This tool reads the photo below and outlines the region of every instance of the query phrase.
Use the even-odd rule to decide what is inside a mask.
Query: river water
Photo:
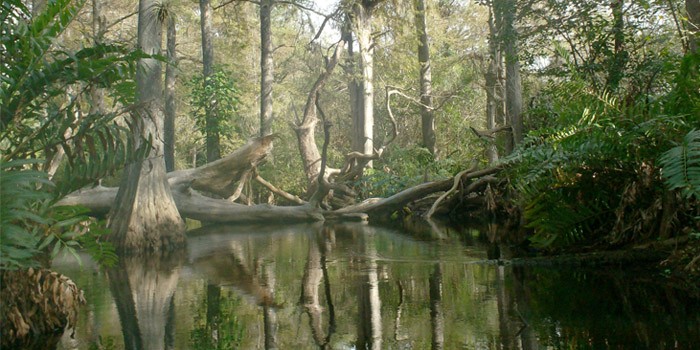
[[[72,335],[67,331],[57,348],[63,349],[430,349],[692,349],[700,344],[700,300],[692,299],[653,272],[626,271],[630,267],[589,270],[580,268],[503,266],[487,259],[485,247],[479,243],[479,231],[456,232],[427,230],[421,234],[353,223],[329,225],[291,225],[280,227],[240,226],[199,229],[189,234],[187,250],[164,257],[122,258],[116,267],[102,270],[84,256],[81,266],[73,260],[59,259],[53,268],[71,277],[85,292],[88,303],[82,308],[79,323]]]

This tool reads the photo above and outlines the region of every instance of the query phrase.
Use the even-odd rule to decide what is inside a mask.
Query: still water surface
[[[419,349],[691,349],[700,344],[700,302],[671,287],[652,273],[633,273],[620,269],[542,268],[502,266],[486,261],[486,250],[474,240],[474,233],[460,234],[439,232],[440,239],[429,239],[432,234],[418,236],[395,230],[357,224],[279,226],[275,227],[224,227],[200,229],[189,234],[187,251],[160,258],[122,258],[118,267],[101,270],[84,257],[82,266],[67,260],[56,261],[55,269],[73,278],[84,291],[89,304],[83,307],[73,339],[67,333],[59,345],[59,349]]]

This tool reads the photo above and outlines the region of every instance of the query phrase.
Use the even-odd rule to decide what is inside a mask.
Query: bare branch
[[[224,2],[217,6],[213,7],[213,10],[216,10],[229,4],[236,2],[249,2],[257,5],[261,5],[259,1],[251,0],[228,0]]]
[[[107,28],[108,29],[112,28],[114,26],[119,24],[129,18],[137,14],[139,12],[137,11],[130,13],[118,19],[114,22],[108,25]]]
[[[257,173],[257,169],[255,167],[253,170],[254,174],[253,179],[265,187],[273,193],[292,202],[299,204],[304,204],[307,203],[297,196],[289,193],[285,191],[278,188],[263,178]]]
[[[482,139],[493,139],[495,138],[494,134],[505,131],[511,131],[511,126],[509,125],[505,125],[493,129],[482,131],[478,130],[473,127],[470,126],[471,131],[478,137]]]

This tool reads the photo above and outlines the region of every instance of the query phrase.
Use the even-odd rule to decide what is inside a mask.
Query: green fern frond
[[[38,252],[40,237],[29,228],[35,225],[48,223],[45,219],[36,212],[35,203],[50,199],[49,193],[45,189],[52,184],[44,173],[27,169],[23,166],[38,162],[37,160],[28,160],[4,162],[0,159],[0,269],[12,269],[23,267],[32,266],[36,264],[33,258]]]
[[[666,184],[670,190],[680,190],[683,195],[687,198],[694,197],[700,199],[700,130],[691,130],[683,139],[680,145],[674,147],[662,154],[659,160],[663,168],[663,176]]]

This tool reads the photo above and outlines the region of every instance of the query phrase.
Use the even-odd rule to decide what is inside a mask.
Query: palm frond
[[[666,184],[670,190],[680,190],[683,195],[687,198],[694,197],[700,199],[700,130],[694,129],[687,134],[679,145],[670,149],[661,155],[659,161],[663,168],[663,176]]]

